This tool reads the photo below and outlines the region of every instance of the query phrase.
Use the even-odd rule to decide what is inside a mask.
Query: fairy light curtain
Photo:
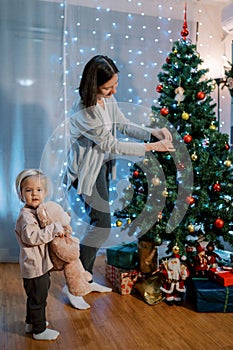
[[[149,109],[155,102],[155,87],[157,83],[157,75],[174,41],[179,38],[183,20],[172,18],[172,9],[169,9],[171,16],[163,16],[163,5],[154,5],[150,15],[143,14],[143,2],[139,3],[141,11],[136,14],[132,9],[133,4],[128,2],[127,11],[115,11],[98,7],[98,0],[95,7],[73,5],[74,1],[10,0],[0,0],[1,50],[1,63],[0,100],[1,120],[0,137],[1,141],[0,174],[0,193],[1,197],[0,216],[1,223],[0,246],[0,262],[18,261],[18,248],[14,233],[14,226],[20,207],[14,188],[15,177],[24,168],[41,167],[51,178],[54,185],[53,199],[72,209],[72,197],[68,202],[61,185],[61,180],[67,148],[67,124],[68,112],[77,94],[76,90],[84,64],[95,54],[106,54],[115,60],[120,70],[117,98],[121,103],[134,104]],[[189,22],[190,38],[195,42],[195,23]],[[127,178],[127,167],[118,168],[120,178]],[[134,118],[134,113],[129,113],[128,117]],[[82,208],[79,213],[82,221]],[[116,191],[113,184],[112,192]]]

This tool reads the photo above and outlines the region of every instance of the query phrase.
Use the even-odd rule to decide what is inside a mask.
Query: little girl
[[[37,340],[55,340],[59,335],[58,331],[46,328],[47,324],[45,314],[47,297],[50,286],[50,271],[53,267],[52,263],[49,256],[48,244],[55,236],[59,236],[63,234],[63,227],[58,223],[54,223],[47,226],[43,229],[40,228],[36,215],[36,209],[44,200],[48,193],[48,179],[40,170],[30,169],[21,172],[16,179],[16,188],[19,199],[26,205],[21,209],[17,220],[15,230],[17,239],[20,247],[20,254],[19,261],[24,288],[27,296],[26,313],[26,318],[25,331],[28,333],[33,333],[33,338]]]

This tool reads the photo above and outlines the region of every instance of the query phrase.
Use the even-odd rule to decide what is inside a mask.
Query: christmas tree
[[[123,208],[115,212],[116,219],[116,225],[128,230],[128,235],[134,235],[138,238],[152,240],[159,246],[163,240],[169,241],[168,250],[169,252],[176,243],[184,253],[185,245],[195,245],[198,239],[203,236],[207,241],[214,241],[217,247],[223,248],[222,244],[223,240],[233,244],[233,176],[232,167],[233,157],[229,142],[229,136],[220,132],[214,110],[216,106],[210,94],[217,84],[211,79],[206,78],[207,69],[199,68],[203,61],[188,37],[188,33],[185,11],[183,28],[181,32],[181,40],[175,41],[158,77],[159,83],[155,89],[159,94],[158,103],[152,107],[150,118],[151,123],[150,127],[167,126],[173,134],[173,142],[176,148],[175,154],[150,152],[143,161],[133,165],[130,169],[130,185],[124,192],[122,203]]]

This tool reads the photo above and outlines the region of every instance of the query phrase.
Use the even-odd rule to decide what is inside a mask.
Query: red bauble
[[[198,100],[203,100],[205,97],[205,93],[201,91],[196,94],[198,95],[196,95]]]
[[[167,56],[166,61],[169,65],[171,61],[170,57],[169,56],[168,58]]]
[[[190,205],[194,204],[195,202],[195,198],[191,196],[187,196],[189,197],[186,197],[186,202]]]
[[[137,178],[139,175],[139,171],[136,170],[133,172],[133,176]]]
[[[185,143],[190,143],[192,140],[192,136],[189,134],[185,134],[187,135],[184,135],[183,139]]]
[[[185,38],[189,35],[189,31],[187,29],[183,29],[181,32],[181,36],[184,38]]]
[[[219,228],[219,229],[223,228],[224,224],[225,224],[223,220],[221,218],[217,218],[219,219],[216,219],[214,223],[215,227]]]
[[[224,150],[229,150],[230,148],[229,144],[227,142],[224,147],[226,149]]]
[[[221,191],[221,187],[219,183],[217,181],[213,186],[213,190],[216,192],[220,192]]]
[[[163,88],[162,84],[158,84],[160,85],[157,85],[156,90],[158,93],[161,93],[163,89]]]
[[[163,116],[167,116],[169,113],[169,112],[168,108],[165,107],[160,110],[160,114]]]

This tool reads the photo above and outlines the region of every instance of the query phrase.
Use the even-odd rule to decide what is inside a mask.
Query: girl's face
[[[43,202],[47,194],[46,184],[46,180],[41,178],[40,176],[31,176],[23,180],[23,181],[21,185],[21,192],[22,198],[25,203],[25,206],[28,207],[35,209]]]
[[[116,74],[114,74],[112,78],[109,81],[102,85],[98,87],[97,95],[97,99],[105,98],[109,98],[110,97],[114,94],[116,94],[117,90],[116,91],[118,84],[118,75]]]

